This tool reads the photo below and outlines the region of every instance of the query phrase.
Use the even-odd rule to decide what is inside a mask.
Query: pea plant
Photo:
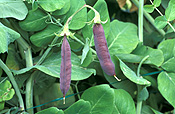
[[[95,0],[4,0],[0,0],[0,113],[5,114],[64,114],[158,114],[175,114],[175,39],[175,20],[175,0]]]

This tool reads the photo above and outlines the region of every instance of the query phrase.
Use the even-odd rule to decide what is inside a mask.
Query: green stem
[[[52,46],[49,46],[42,56],[39,60],[36,65],[40,65],[45,59],[52,48]],[[50,45],[54,45],[57,41],[59,37],[57,35],[53,40]]]
[[[21,110],[24,110],[24,103],[22,97],[22,96],[19,89],[14,77],[12,73],[9,69],[0,58],[0,67],[5,71],[11,82],[16,92],[16,94],[18,97]]]
[[[78,87],[77,86],[79,82],[78,80],[75,85],[76,92],[79,93]],[[81,98],[79,94],[78,95],[78,99],[80,99]]]
[[[142,105],[142,101],[137,98],[137,110],[136,114],[141,114]],[[137,75],[139,78],[140,74],[140,70],[143,63],[149,56],[150,55],[148,55],[144,57],[139,64],[137,71]],[[141,89],[142,89],[140,85],[137,85],[138,91],[138,95],[140,93]]]
[[[140,74],[140,70],[143,63],[149,56],[150,55],[148,55],[144,57],[139,64],[138,68],[137,69],[137,75],[139,78]]]
[[[143,42],[143,10],[144,0],[139,0],[139,7],[138,20],[138,28],[139,38],[140,42],[144,43]]]
[[[23,49],[25,54],[26,63],[26,67],[32,67],[33,65],[32,55],[30,46],[28,45],[26,41],[22,38],[18,38],[20,39],[17,39],[18,45],[19,43],[21,47],[22,46]],[[26,84],[26,108],[34,107],[33,106],[33,75],[31,75],[27,81]],[[33,109],[29,110],[28,109],[28,113],[33,114],[33,112],[34,114]]]
[[[35,106],[41,105],[40,104],[40,102],[39,97],[40,96],[36,95],[34,97],[35,102]],[[37,112],[41,111],[41,107],[37,107],[36,110],[37,108]]]
[[[137,103],[137,107],[136,114],[141,114],[142,102],[143,101],[138,100]]]
[[[151,15],[144,10],[143,11],[144,16],[148,19],[148,20],[156,29],[160,34],[164,36],[165,35],[165,31],[161,29],[158,29],[154,24],[154,20]],[[139,7],[139,2],[136,0],[132,0],[133,3],[138,7]]]

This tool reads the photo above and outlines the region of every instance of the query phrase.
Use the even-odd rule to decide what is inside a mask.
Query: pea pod
[[[71,49],[69,44],[67,40],[67,36],[65,34],[64,36],[61,48],[61,62],[60,77],[60,88],[63,94],[63,100],[64,100],[63,104],[65,104],[65,96],[68,91],[70,87],[71,79],[71,66],[72,68],[71,61]]]
[[[112,62],[111,57],[109,53],[109,52],[106,39],[105,36],[104,30],[102,25],[97,23],[95,23],[93,27],[93,31],[94,37],[95,48],[97,53],[98,58],[100,62],[100,64],[103,70],[106,74],[110,76],[114,76],[119,82],[121,80],[116,77],[116,76],[114,63]]]

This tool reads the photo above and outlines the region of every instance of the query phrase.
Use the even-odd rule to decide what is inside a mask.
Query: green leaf
[[[21,74],[26,72],[32,69],[32,68],[36,68],[45,73],[51,76],[59,78],[60,76],[60,72],[61,58],[61,54],[60,52],[58,53],[54,53],[47,58],[42,64],[43,65],[36,65],[32,67],[22,69],[18,71],[13,70],[13,73],[16,74]],[[71,54],[72,70],[71,80],[81,80],[85,79],[89,77],[93,74],[95,75],[96,73],[95,69],[85,68],[81,66],[80,61],[80,60],[77,55],[72,52]]]
[[[101,85],[100,85],[93,87],[92,87],[88,89],[82,94],[81,98],[85,100],[85,101],[89,101],[91,104],[91,109],[89,113],[92,114],[108,114],[112,113],[113,109],[113,106],[112,106],[114,103],[114,90],[112,88],[111,89],[109,85],[105,84]]]
[[[58,32],[61,28],[59,26],[51,24],[52,25],[48,25],[45,29],[40,32],[33,34],[30,38],[30,40],[35,46],[40,47],[44,47],[49,45],[55,36],[54,32],[55,33]]]
[[[149,97],[149,93],[146,87],[141,87],[141,89],[138,94],[137,99],[137,100],[142,101],[147,101],[145,100]]]
[[[13,42],[20,37],[20,34],[13,30],[5,26],[1,23],[0,24],[0,53],[4,53],[4,52],[8,51],[8,45],[12,42]]]
[[[85,25],[87,21],[87,8],[84,8],[74,16],[73,17],[70,22],[69,27],[69,29],[73,30],[77,30],[83,28]],[[69,11],[66,13],[66,17],[65,21],[67,21],[68,18],[79,9],[84,5],[86,4],[84,0],[70,0],[70,2],[71,2]]]
[[[82,64],[86,57],[88,53],[90,48],[89,47],[89,40],[90,39],[86,38],[86,42],[84,47],[83,50],[82,55],[81,64]]]
[[[151,108],[154,113],[157,114],[164,114],[160,112],[152,108]]]
[[[4,109],[5,102],[0,102],[0,110]]]
[[[54,11],[52,14],[55,15],[63,15],[67,13],[69,11],[70,7],[70,0],[64,0],[65,4],[66,5],[62,6],[64,7],[59,10]]]
[[[163,63],[161,67],[165,70],[169,72],[174,72],[175,74],[175,68],[174,70],[175,62],[175,57],[173,57],[171,58],[165,62]]]
[[[43,12],[39,9],[38,9],[34,11],[32,10],[30,10],[25,20],[24,20],[20,22],[19,23],[20,26],[23,30],[28,31],[38,31],[43,29],[47,26],[46,21],[48,17],[48,15]]]
[[[167,20],[165,16],[160,16],[156,17],[156,18],[154,22],[155,26],[160,29],[163,29],[167,24]]]
[[[93,59],[92,55],[92,52],[93,51],[89,50],[86,56],[86,57],[81,65],[84,67],[86,67],[90,65],[90,63],[92,63]]]
[[[169,21],[173,21],[175,18],[175,14],[174,16],[175,12],[175,0],[170,0],[170,1],[166,10],[165,11],[165,15],[167,20]]]
[[[167,33],[165,34],[165,38],[169,39],[168,38],[172,39],[170,38],[175,38],[175,32],[169,32],[171,33]]]
[[[148,12],[148,13],[152,13],[154,10],[154,5],[144,5],[144,10]]]
[[[22,67],[23,67],[21,63],[22,62],[20,56],[19,56],[17,52],[16,54],[17,51],[14,44],[10,44],[8,48],[8,53],[6,61],[6,64],[9,69],[18,70]]]
[[[89,101],[85,101],[82,99],[79,100],[64,111],[64,114],[89,114],[89,113],[91,109],[91,105]]]
[[[159,7],[161,3],[161,0],[154,0],[153,3],[156,7]]]
[[[131,70],[128,66],[119,59],[120,63],[120,67],[125,76],[130,80],[135,83],[141,85],[145,85],[149,86],[152,84],[150,82],[145,79],[141,77],[138,77],[135,73],[135,72]]]
[[[55,10],[63,8],[64,5],[66,5],[64,1],[62,0],[38,0],[38,4],[46,11],[51,12],[55,11]]]
[[[51,85],[56,81],[56,78],[50,76],[40,71],[35,71],[35,73],[34,71],[32,75],[34,75],[35,79],[35,83],[37,84],[34,84],[34,89],[33,92],[34,90],[34,95],[38,95],[43,94],[44,91],[48,90]]]
[[[45,109],[38,112],[35,114],[64,114],[64,112],[63,111],[58,109],[59,108],[54,107],[50,107],[50,108]]]
[[[6,82],[0,83],[0,102],[6,101],[11,99],[15,93],[14,89],[12,89],[12,85],[11,84],[8,80],[4,81]]]
[[[104,24],[102,24],[105,34],[106,39],[107,38],[109,33],[110,27],[110,20],[109,16],[108,9],[106,2],[103,0],[98,0],[93,7],[95,9],[98,11],[101,17],[100,16],[101,21],[106,21],[106,20],[108,21]],[[93,27],[92,29],[93,23],[92,25],[88,25],[88,24],[82,29],[82,33],[84,37],[85,38],[89,38],[90,40],[90,46],[94,46],[94,40],[93,36],[94,38],[93,33]],[[94,11],[90,10],[88,13],[88,18],[87,22],[91,21],[94,17],[95,16]]]
[[[161,50],[159,49],[154,49],[150,47],[142,45],[143,44],[139,44],[137,47],[132,53],[133,54],[141,56],[145,56],[144,57],[149,55],[149,58],[143,63],[146,64],[152,64],[158,67],[161,66],[164,60],[163,54]]]
[[[135,105],[133,100],[129,93],[128,93],[122,89],[114,89],[115,99],[114,107],[113,112],[112,114],[127,114],[129,113],[134,114],[136,113],[135,109]]]
[[[175,108],[175,102],[174,98],[175,92],[175,73],[171,73],[161,72],[158,76],[158,88],[163,97]]]
[[[123,89],[129,93],[130,93],[130,94],[134,99],[135,95],[134,93],[137,89],[136,84],[132,82],[124,76],[121,70],[120,69],[119,65],[119,61],[117,57],[113,56],[111,56],[111,58],[114,64],[115,64],[115,69],[116,75],[120,80],[121,78],[121,81],[117,81],[114,77],[115,76],[109,76],[105,74],[104,75],[104,76],[109,83],[109,84],[118,89]],[[129,85],[131,86],[128,86]]]
[[[137,28],[138,27],[131,23],[126,23],[118,21],[119,20],[115,20],[110,23],[110,33],[107,39],[108,45],[108,47],[110,54],[123,53],[129,53],[133,51],[136,47],[138,43]]]
[[[175,56],[175,39],[170,39],[162,41],[158,46],[158,49],[162,50],[164,58],[164,61],[166,61],[171,58]]]
[[[65,100],[65,104],[63,104],[63,101],[64,100],[58,99],[63,97],[63,95],[60,88],[60,83],[52,83],[52,85],[48,88],[43,93],[39,95],[39,98],[40,104],[48,103],[41,107],[43,109],[48,108],[53,106],[58,107],[60,108],[58,109],[65,109],[72,105],[74,103],[75,103],[76,100],[74,92],[71,86],[70,87],[67,93],[67,95],[71,95],[71,97],[67,97]],[[52,101],[53,101],[54,99],[54,102],[49,102]],[[40,91],[39,87],[38,90],[39,91]]]
[[[145,105],[142,107],[141,114],[154,114],[154,113],[150,108],[148,105]]]
[[[140,63],[140,62],[144,57],[144,56],[132,54],[121,54],[123,53],[119,54],[121,53],[115,55],[115,56],[122,60],[122,61],[132,63]]]
[[[26,16],[28,12],[28,10],[24,3],[22,2],[24,1],[18,0],[13,1],[15,0],[0,0],[0,18],[7,18],[11,17],[15,18],[19,20],[23,20]]]

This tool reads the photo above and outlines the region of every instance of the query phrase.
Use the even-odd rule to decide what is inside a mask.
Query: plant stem
[[[136,114],[141,114],[142,102],[143,101],[138,100],[137,103],[137,107]]]
[[[52,46],[49,46],[42,56],[39,60],[36,65],[40,65],[44,60],[45,59],[52,48]],[[57,41],[59,37],[57,36],[56,36],[51,43],[51,45],[54,45]]]
[[[0,67],[5,71],[11,82],[16,92],[16,94],[18,97],[21,110],[24,110],[24,103],[22,97],[22,96],[19,89],[14,77],[12,73],[9,69],[0,58]]]
[[[144,15],[148,20],[156,29],[163,37],[165,35],[165,31],[161,29],[158,29],[154,24],[154,20],[150,14],[148,13],[143,9],[143,13]],[[136,0],[132,0],[132,1],[139,9],[139,2]]]
[[[138,20],[138,31],[140,43],[141,41],[143,44],[143,10],[144,0],[139,0],[139,7]]]
[[[142,101],[137,98],[137,110],[136,114],[141,114],[142,105]],[[143,63],[149,56],[150,55],[148,55],[144,57],[139,64],[137,71],[137,75],[139,78],[140,74],[140,70]],[[138,95],[140,93],[142,88],[141,89],[141,85],[137,85],[138,91]]]
[[[20,37],[21,38],[17,39],[18,44],[20,44],[24,50],[26,62],[26,67],[31,67],[33,66],[33,62],[32,57],[31,49],[30,47],[24,39]],[[34,107],[33,106],[33,75],[31,75],[27,81],[26,84],[26,108]],[[28,109],[28,113],[33,114],[33,112],[34,114],[33,109],[29,110]]]
[[[76,92],[79,93],[78,87],[77,86],[79,82],[78,80],[75,85]],[[78,99],[80,99],[81,98],[79,94],[78,95]]]
[[[39,97],[40,96],[36,95],[34,97],[35,102],[35,106],[41,105],[40,104],[40,102]],[[37,107],[36,110],[37,108],[37,112],[41,111],[41,107]]]

